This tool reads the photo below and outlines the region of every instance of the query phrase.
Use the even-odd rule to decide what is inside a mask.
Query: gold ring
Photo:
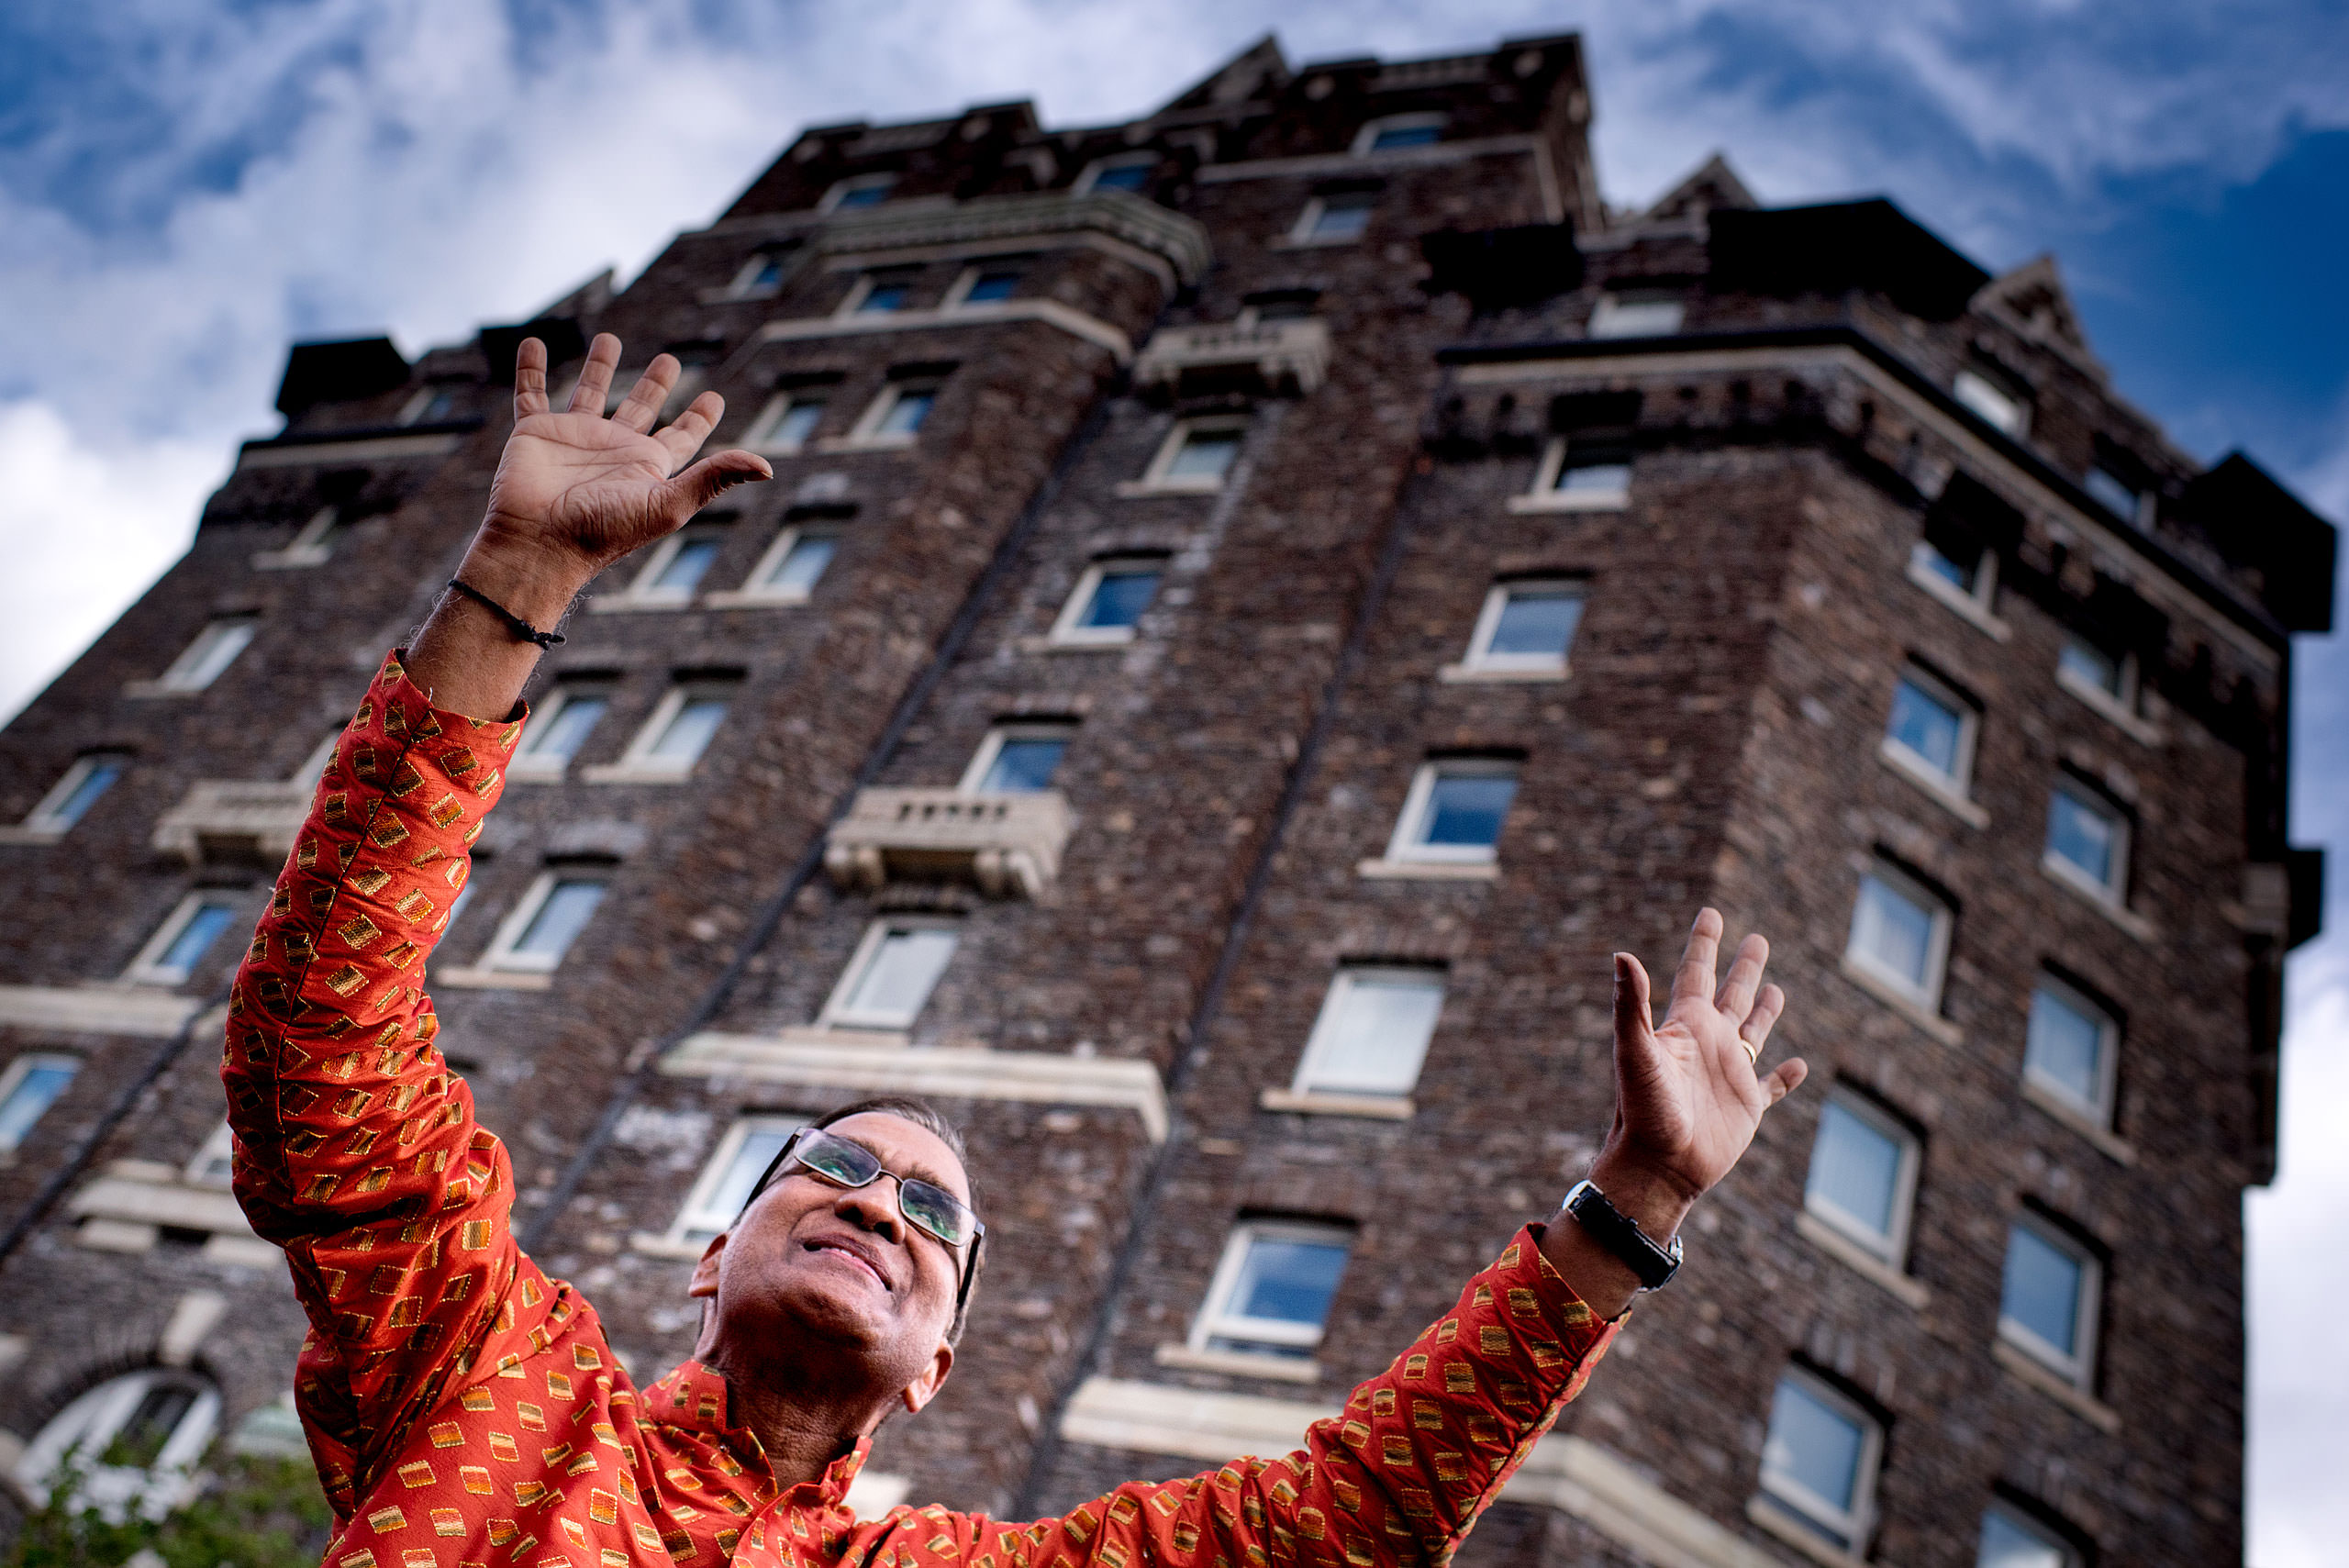
[[[1739,1042],[1748,1054],[1750,1065],[1758,1065],[1758,1058],[1762,1048],[1759,1044],[1746,1040],[1741,1036]]]

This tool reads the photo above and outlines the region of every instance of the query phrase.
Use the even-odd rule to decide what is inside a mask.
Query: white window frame
[[[921,432],[883,434],[879,428],[904,396],[925,394],[933,399],[931,413],[935,412],[935,399],[942,394],[942,383],[924,378],[888,382],[862,412],[848,436],[841,443],[843,447],[896,450],[915,446]]]
[[[585,771],[590,782],[681,782],[686,779],[708,754],[707,744],[694,759],[682,764],[653,755],[653,748],[689,700],[712,696],[722,697],[730,705],[727,718],[732,719],[731,705],[740,691],[740,682],[674,682],[641,725],[617,762]],[[718,735],[713,733],[710,743],[715,745]],[[726,727],[722,719],[718,733]]]
[[[2138,659],[2133,651],[2112,651],[2076,631],[2066,635],[2066,647],[2080,646],[2114,663],[2117,691],[2109,689],[2065,666],[2060,655],[2054,673],[2057,685],[2103,715],[2132,730],[2143,724],[2137,711],[2140,683]]]
[[[1140,631],[1140,623],[1119,627],[1085,627],[1078,624],[1106,576],[1125,567],[1149,564],[1159,575],[1159,590],[1163,590],[1169,559],[1162,555],[1130,554],[1102,557],[1089,562],[1061,610],[1048,637],[1054,645],[1085,647],[1119,646],[1132,642]],[[1156,607],[1157,595],[1154,591],[1152,605],[1142,612],[1145,617]]]
[[[1301,209],[1286,239],[1290,248],[1328,247],[1359,244],[1368,238],[1372,218],[1366,217],[1360,234],[1321,235],[1315,232],[1324,214],[1334,206],[1359,206],[1375,214],[1378,192],[1349,192],[1311,195]]]
[[[59,1091],[57,1098],[61,1099],[70,1089],[72,1077],[77,1076],[83,1063],[83,1059],[63,1052],[37,1051],[19,1054],[0,1070],[0,1106],[4,1106],[34,1071],[43,1068],[63,1067],[69,1070],[68,1083]],[[55,1098],[26,1128],[28,1134],[44,1118],[56,1102]],[[13,1142],[0,1142],[0,1154],[22,1146],[20,1140]]]
[[[153,684],[158,690],[177,694],[191,694],[206,689],[233,665],[258,635],[259,616],[248,613],[212,617]],[[236,648],[206,673],[206,666],[216,655],[217,648],[234,639]]]
[[[1622,489],[1574,491],[1556,488],[1562,473],[1570,466],[1571,438],[1554,435],[1547,441],[1529,492],[1510,499],[1509,509],[1515,512],[1578,511],[1620,511],[1629,506],[1629,474]]]
[[[1884,1429],[1874,1416],[1840,1390],[1799,1365],[1788,1365],[1778,1381],[1795,1380],[1807,1395],[1857,1423],[1863,1438],[1856,1462],[1852,1507],[1848,1513],[1812,1492],[1794,1477],[1771,1471],[1765,1455],[1760,1476],[1761,1489],[1772,1501],[1842,1545],[1854,1562],[1861,1556],[1874,1522],[1875,1496],[1883,1448]],[[1773,1383],[1773,1403],[1777,1385]]]
[[[781,293],[783,284],[790,273],[789,250],[763,250],[754,253],[738,272],[726,289],[726,298],[732,300],[773,298]],[[771,262],[777,266],[777,275],[773,284],[762,288],[758,281]]]
[[[1909,683],[1957,713],[1960,725],[1953,770],[1947,772],[1898,740],[1891,732],[1892,711],[1887,707],[1882,746],[1889,761],[1931,786],[1962,799],[1968,799],[1981,718],[1980,710],[1956,689],[1916,662],[1903,663],[1896,677],[1896,702],[1899,682]]]
[[[1093,161],[1085,167],[1072,184],[1071,193],[1074,196],[1088,194],[1095,190],[1104,173],[1113,169],[1134,167],[1153,169],[1163,160],[1156,151],[1141,151],[1106,156]],[[1141,195],[1135,192],[1119,192],[1128,195]]]
[[[1586,606],[1587,584],[1581,579],[1554,577],[1510,579],[1492,584],[1482,606],[1461,669],[1476,673],[1565,676],[1569,670],[1574,636],[1569,636],[1565,649],[1555,656],[1534,654],[1494,654],[1489,647],[1510,599],[1520,592],[1573,597]]]
[[[48,1422],[28,1446],[15,1471],[17,1481],[41,1505],[50,1500],[50,1481],[74,1451],[104,1451],[135,1413],[149,1391],[160,1384],[175,1383],[194,1386],[197,1395],[159,1451],[155,1464],[142,1468],[92,1463],[83,1472],[75,1500],[117,1523],[133,1513],[157,1520],[192,1496],[197,1484],[195,1468],[217,1431],[220,1410],[219,1393],[208,1379],[176,1369],[154,1367],[117,1375],[84,1392]]]
[[[885,193],[879,201],[867,206],[884,205],[899,182],[899,175],[890,172],[873,172],[845,177],[833,183],[819,200],[816,210],[819,214],[828,215],[839,210],[842,202],[852,194],[878,187]],[[850,211],[865,210],[862,207],[852,207]]]
[[[849,1003],[888,935],[894,931],[940,929],[956,933],[957,951],[949,955],[948,967],[958,953],[963,923],[952,917],[915,916],[885,916],[871,920],[818,1017],[817,1027],[902,1031],[911,1029],[944,976],[944,969],[912,1012],[902,1015],[855,1011]]]
[[[116,779],[83,809],[83,817],[120,781],[131,760],[126,751],[92,751],[79,756],[22,820],[21,830],[24,835],[53,839],[70,832],[81,818],[71,821],[61,820],[58,812],[101,765],[114,764],[119,768]]]
[[[2125,906],[2133,846],[2133,825],[2128,813],[2093,786],[2065,772],[2060,772],[2049,793],[2048,821],[2052,831],[2056,795],[2065,795],[2109,820],[2114,828],[2109,877],[2101,882],[2087,870],[2056,853],[2051,843],[2043,847],[2042,868],[2050,875],[2092,898],[2117,907]]]
[[[2121,1033],[2120,1024],[2110,1009],[2047,970],[2042,970],[2033,987],[2033,1000],[2043,990],[2098,1024],[2097,1085],[2093,1101],[2084,1101],[2068,1086],[2035,1070],[2031,1060],[2028,1039],[2029,1020],[2027,1013],[2023,1076],[2029,1085],[2092,1121],[2099,1128],[2110,1129],[2117,1100],[2117,1072]]]
[[[256,551],[251,558],[251,565],[258,570],[279,570],[314,567],[327,563],[332,557],[332,543],[342,524],[341,507],[328,503],[313,513],[286,545],[277,550]]]
[[[2030,1229],[2040,1240],[2072,1258],[2080,1269],[2080,1286],[2075,1310],[2074,1338],[2078,1350],[2069,1354],[2043,1340],[2028,1327],[2006,1316],[2002,1307],[1998,1326],[1998,1338],[2084,1392],[2093,1385],[2099,1350],[2097,1334],[2103,1285],[2101,1259],[2067,1232],[2025,1209],[2016,1212],[2009,1226]],[[2004,1263],[2002,1258],[2001,1290],[2004,1294]]]
[[[863,306],[877,284],[885,278],[893,287],[903,286],[910,293],[917,275],[911,269],[891,267],[868,270],[860,274],[833,314],[836,318],[850,318],[864,313]],[[885,312],[872,312],[876,315],[900,315],[913,307],[901,306]]]
[[[687,543],[715,542],[723,550],[724,526],[695,528],[689,525],[657,540],[627,587],[618,595],[593,601],[596,608],[619,607],[637,609],[682,609],[689,607],[702,592],[707,573],[691,587],[684,590],[661,585],[656,582]]]
[[[738,1116],[726,1129],[709,1158],[705,1162],[692,1187],[667,1230],[663,1240],[679,1246],[701,1246],[713,1235],[729,1229],[739,1216],[730,1212],[720,1216],[710,1205],[753,1132],[776,1129],[786,1137],[809,1124],[810,1117],[767,1113],[751,1113]],[[718,1219],[714,1226],[707,1223],[714,1216]]]
[[[1456,758],[1424,762],[1416,769],[1384,857],[1391,862],[1477,865],[1497,863],[1497,841],[1490,846],[1430,845],[1414,841],[1425,825],[1436,783],[1441,777],[1462,776],[1521,778],[1521,765],[1514,761],[1499,759]]]
[[[536,744],[532,730],[542,740],[566,707],[585,696],[605,700],[607,715],[614,690],[613,682],[599,680],[558,681],[543,704],[530,714],[518,747],[506,769],[508,778],[528,781],[559,780],[565,776],[572,759],[548,757],[530,749]]]
[[[1274,1218],[1252,1218],[1233,1224],[1188,1337],[1188,1345],[1193,1351],[1208,1351],[1212,1339],[1221,1338],[1270,1346],[1283,1346],[1310,1353],[1327,1335],[1327,1322],[1311,1327],[1279,1320],[1245,1318],[1227,1311],[1226,1304],[1238,1284],[1250,1247],[1256,1240],[1342,1245],[1348,1251],[1348,1264],[1358,1233],[1343,1226]],[[1218,1349],[1220,1354],[1250,1354]]]
[[[779,439],[776,435],[792,411],[804,405],[818,408],[818,427],[821,424],[821,411],[829,400],[824,397],[796,390],[775,392],[762,407],[743,436],[743,445],[751,450],[779,455],[792,455],[806,450],[808,437],[795,440]],[[809,437],[816,427],[810,427]]]
[[[1804,1195],[1804,1211],[1896,1271],[1904,1267],[1912,1227],[1914,1197],[1921,1163],[1921,1146],[1915,1133],[1875,1103],[1840,1084],[1830,1089],[1826,1101],[1892,1140],[1900,1151],[1894,1177],[1891,1230],[1889,1236],[1872,1231],[1864,1222],[1822,1200],[1814,1200],[1809,1189],[1808,1164]]]
[[[1433,128],[1439,132],[1435,142],[1419,144],[1423,146],[1441,144],[1442,131],[1448,127],[1450,117],[1442,111],[1423,111],[1383,116],[1366,121],[1358,128],[1350,149],[1350,156],[1358,158],[1418,150],[1417,147],[1377,150],[1375,145],[1379,136],[1387,130],[1406,130]]]
[[[1997,551],[1983,545],[1976,565],[1974,584],[1970,590],[1951,583],[1933,571],[1928,562],[1941,553],[1929,540],[1920,539],[1911,549],[1906,573],[1910,582],[1966,620],[2002,641],[2009,634],[2008,628],[1995,616],[1998,560]]]
[[[559,884],[569,881],[601,883],[609,897],[610,870],[571,866],[554,866],[542,870],[501,923],[478,964],[479,970],[508,974],[552,974],[567,957],[570,949],[551,957],[518,951],[518,945]]]
[[[1327,1094],[1408,1099],[1414,1093],[1434,1036],[1449,990],[1447,972],[1440,967],[1402,965],[1345,965],[1333,977],[1300,1055],[1291,1089],[1297,1095]],[[1314,1075],[1327,1066],[1339,1043],[1336,1038],[1337,1021],[1348,995],[1357,984],[1384,981],[1431,984],[1437,995],[1437,1017],[1420,1048],[1419,1062],[1413,1069],[1411,1083],[1395,1091],[1368,1091],[1358,1088],[1318,1085]]]
[[[1845,962],[1925,1011],[1937,1013],[1946,978],[1947,960],[1954,927],[1954,913],[1944,898],[1891,862],[1879,857],[1873,859],[1855,891],[1853,915],[1847,937]],[[1862,892],[1867,876],[1877,878],[1925,906],[1932,912],[1927,948],[1927,975],[1922,985],[1889,968],[1860,947],[1857,940]]]
[[[1080,727],[1077,722],[1066,720],[1011,720],[993,723],[975,751],[958,784],[957,792],[967,796],[980,794],[979,785],[992,767],[1007,741],[1014,740],[1056,740],[1072,744]]]
[[[1959,369],[1953,379],[1951,395],[1956,402],[1998,430],[2019,441],[2028,438],[2032,421],[2032,405],[2028,395],[2001,382],[1991,373],[1971,366]]]
[[[452,407],[457,400],[458,383],[447,379],[424,385],[405,404],[394,422],[402,427],[421,423],[436,399],[444,395],[451,396]]]
[[[2111,466],[2100,461],[2092,462],[2082,481],[2082,490],[2110,513],[2139,530],[2149,530],[2154,523],[2159,492],[2152,486],[2140,486],[2131,483]],[[2112,507],[2108,498],[2097,489],[2094,481],[2100,473],[2114,490],[2131,498],[2127,510]]]
[[[1629,288],[1603,292],[1595,305],[1585,335],[1590,339],[1634,338],[1673,336],[1681,333],[1686,317],[1686,298],[1682,290]],[[1673,308],[1672,325],[1656,331],[1626,327],[1618,319],[1642,308],[1665,305]]]
[[[206,904],[229,904],[234,920],[234,906],[243,890],[222,887],[199,887],[184,895],[156,929],[126,970],[124,979],[132,984],[176,988],[186,984],[193,971],[162,967],[159,961]]]
[[[829,575],[838,559],[838,546],[846,530],[839,526],[823,525],[811,527],[786,526],[778,532],[737,590],[714,592],[705,595],[704,604],[714,606],[796,606],[808,602],[825,576]],[[824,539],[833,540],[836,551],[814,584],[804,589],[770,585],[766,580],[781,568],[801,543]]]
[[[184,1167],[183,1179],[190,1184],[220,1189],[230,1187],[233,1169],[234,1136],[230,1124],[224,1118],[209,1133]],[[217,1161],[221,1166],[221,1173],[215,1175],[211,1170]]]
[[[2028,1514],[2003,1500],[1994,1500],[1985,1510],[1985,1525],[1992,1515],[2005,1521],[2010,1529],[2058,1554],[2059,1568],[2080,1568],[2081,1558],[2077,1550],[2069,1542]],[[1978,1536],[1976,1568],[1980,1568]]]
[[[1249,420],[1245,416],[1224,415],[1175,420],[1160,444],[1140,479],[1119,488],[1122,494],[1168,494],[1202,495],[1220,493],[1239,466],[1245,450]],[[1183,450],[1194,436],[1229,435],[1238,438],[1231,462],[1221,473],[1212,476],[1170,476],[1169,472]]]
[[[991,273],[1010,272],[1024,279],[1031,264],[1026,257],[1007,256],[994,259],[979,258],[965,264],[953,279],[941,303],[941,311],[986,312],[1001,310],[1012,302],[993,300],[972,302],[967,297],[982,277]]]

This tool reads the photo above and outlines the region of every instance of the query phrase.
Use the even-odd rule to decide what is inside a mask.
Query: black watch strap
[[[1563,1207],[1595,1240],[1633,1272],[1646,1291],[1660,1288],[1675,1277],[1682,1261],[1682,1243],[1676,1234],[1667,1249],[1648,1237],[1634,1219],[1620,1213],[1594,1184],[1585,1179],[1569,1191]]]

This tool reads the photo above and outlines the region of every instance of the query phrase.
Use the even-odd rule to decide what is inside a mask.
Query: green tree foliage
[[[59,1476],[48,1505],[27,1518],[6,1562],[7,1568],[118,1568],[141,1552],[151,1551],[170,1568],[317,1568],[329,1537],[334,1519],[307,1458],[216,1453],[206,1467],[205,1485],[193,1501],[159,1522],[134,1515],[117,1523],[73,1499],[80,1489],[67,1474]]]

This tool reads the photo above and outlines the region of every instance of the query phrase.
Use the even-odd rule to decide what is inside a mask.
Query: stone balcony
[[[1330,334],[1325,321],[1311,317],[1166,328],[1153,334],[1135,362],[1133,378],[1136,388],[1174,392],[1187,381],[1249,385],[1268,393],[1310,394],[1326,380],[1330,352]]]
[[[833,826],[827,838],[825,867],[842,888],[877,889],[891,881],[970,882],[990,895],[1037,897],[1053,880],[1074,821],[1065,799],[1057,792],[973,795],[948,788],[873,788],[860,792],[848,814]]]
[[[316,781],[305,778],[295,782],[198,781],[183,799],[159,820],[150,841],[157,851],[179,855],[190,863],[250,861],[271,867],[282,862],[291,851],[310,806]]]

